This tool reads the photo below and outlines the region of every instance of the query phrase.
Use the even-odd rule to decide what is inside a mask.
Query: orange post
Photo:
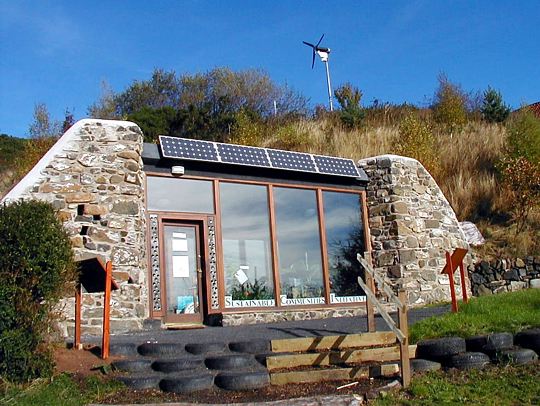
[[[103,323],[102,350],[102,358],[107,359],[109,355],[109,349],[110,327],[110,299],[111,295],[112,275],[112,261],[107,261],[105,269],[106,274],[105,285],[104,300]]]
[[[466,303],[468,302],[468,297],[466,287],[466,281],[465,283],[466,273],[464,267],[463,260],[462,260],[459,265],[460,269],[461,284],[462,290],[463,302]]]
[[[82,296],[82,285],[79,283],[77,283],[75,293],[75,326],[74,349],[82,349],[81,338],[81,318]]]
[[[452,306],[452,312],[458,312],[458,306],[455,291],[453,268],[452,260],[451,256],[449,252],[446,252],[447,273],[449,277],[450,288],[451,292]]]

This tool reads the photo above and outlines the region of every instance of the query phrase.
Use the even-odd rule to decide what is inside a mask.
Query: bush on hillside
[[[35,378],[49,376],[54,366],[46,340],[47,331],[51,317],[53,307],[65,292],[68,285],[74,278],[74,266],[70,240],[50,204],[36,201],[20,201],[9,205],[1,205],[0,210],[0,295],[0,376],[12,382],[24,382]]]
[[[358,88],[349,83],[346,83],[334,91],[334,94],[341,107],[340,116],[341,121],[347,128],[352,129],[360,127],[365,117],[365,113],[360,104],[362,93]]]
[[[500,123],[505,121],[508,117],[510,113],[510,109],[503,101],[501,93],[498,91],[489,87],[484,93],[481,110],[482,118],[486,121],[490,123]]]
[[[523,108],[511,119],[507,126],[507,130],[508,134],[507,139],[508,153],[512,158],[524,157],[532,163],[540,163],[540,119],[535,116],[529,109]]]
[[[420,119],[416,114],[411,113],[401,122],[397,139],[395,141],[396,154],[413,158],[421,162],[424,166],[432,175],[438,172],[439,167],[438,156],[436,148],[435,138],[428,123]]]
[[[459,86],[453,83],[444,75],[438,76],[439,86],[435,93],[432,107],[434,120],[444,128],[447,132],[454,133],[462,129],[467,122],[467,111],[466,107],[467,101],[467,96]]]

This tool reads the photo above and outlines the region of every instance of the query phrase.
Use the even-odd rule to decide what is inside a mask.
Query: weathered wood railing
[[[408,327],[407,315],[408,309],[407,304],[406,293],[404,289],[400,289],[396,297],[392,289],[374,270],[371,264],[371,254],[367,251],[363,257],[358,252],[357,259],[364,268],[366,281],[358,276],[358,282],[364,291],[367,298],[368,330],[373,331],[375,325],[373,307],[376,307],[381,316],[396,335],[400,346],[400,371],[402,378],[402,383],[405,388],[410,384],[410,363],[409,350]],[[398,321],[397,325],[376,297],[375,288],[373,281],[377,284],[379,291],[383,292],[387,297],[389,301],[397,306],[398,314]]]

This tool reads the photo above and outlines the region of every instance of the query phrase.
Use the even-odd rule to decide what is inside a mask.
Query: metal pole
[[[332,91],[331,86],[329,70],[328,60],[325,61],[326,68],[326,72],[328,89],[329,103],[330,111],[334,111],[333,110]]]

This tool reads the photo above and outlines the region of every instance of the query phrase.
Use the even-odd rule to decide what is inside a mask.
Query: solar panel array
[[[163,157],[177,159],[217,162],[240,165],[281,169],[296,171],[351,177],[359,177],[360,174],[353,160],[349,159],[272,149],[187,139],[167,136],[160,136],[160,144]]]

